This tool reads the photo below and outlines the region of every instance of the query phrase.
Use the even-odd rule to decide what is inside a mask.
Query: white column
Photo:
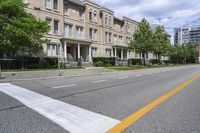
[[[129,58],[129,51],[127,49],[127,61]]]
[[[78,59],[80,59],[80,43],[78,43]]]
[[[89,45],[89,62],[92,62],[91,49],[91,45]]]
[[[114,47],[115,51],[115,55],[113,56],[117,57],[117,49],[115,48]]]
[[[67,60],[67,42],[65,40],[64,45],[64,56],[66,62]]]
[[[121,49],[121,59],[123,59],[123,49]]]

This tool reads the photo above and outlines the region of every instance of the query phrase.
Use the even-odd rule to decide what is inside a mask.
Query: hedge
[[[43,58],[33,57],[15,57],[17,58],[9,59],[0,59],[1,68],[4,69],[23,69],[21,68],[28,69],[34,69],[51,68],[57,68],[58,60],[57,58],[53,58],[47,57]]]
[[[161,64],[161,61],[158,59],[152,59],[149,61],[153,64]]]
[[[127,61],[131,63],[131,65],[142,65],[142,59],[138,59],[132,58]]]
[[[94,66],[105,67],[115,66],[115,62],[116,58],[112,57],[93,57],[93,64]]]

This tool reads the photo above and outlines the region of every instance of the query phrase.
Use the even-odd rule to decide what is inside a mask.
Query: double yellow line
[[[195,76],[191,79],[182,84],[176,88],[170,91],[159,98],[155,100],[149,104],[145,106],[136,112],[132,114],[123,120],[117,125],[108,131],[107,133],[119,133],[126,129],[127,128],[132,124],[135,122],[147,113],[160,104],[169,98],[174,95],[181,90],[187,86],[191,83],[199,78],[200,78],[200,74],[199,74]]]

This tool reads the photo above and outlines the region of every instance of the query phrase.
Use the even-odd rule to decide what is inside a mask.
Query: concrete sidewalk
[[[59,76],[59,72],[58,70],[54,70],[36,71],[31,71],[13,72],[2,72],[2,77],[5,77],[5,79],[0,79],[0,83],[3,82],[13,82],[24,81],[37,80],[48,79],[55,78],[70,77],[74,77],[94,75],[102,74],[108,72],[112,72],[113,70],[108,69],[100,67],[90,67],[92,68],[84,69],[75,69],[61,70],[60,72],[62,75],[63,76]],[[16,75],[11,75],[14,73]]]

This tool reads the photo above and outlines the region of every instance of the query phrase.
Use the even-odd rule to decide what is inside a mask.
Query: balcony
[[[65,39],[66,38],[77,40],[87,40],[92,41],[90,37],[84,34],[86,33],[83,32],[65,32],[64,35]]]
[[[123,41],[120,41],[116,40],[115,42],[114,40],[114,45],[119,46],[123,46],[123,47],[128,45]]]

